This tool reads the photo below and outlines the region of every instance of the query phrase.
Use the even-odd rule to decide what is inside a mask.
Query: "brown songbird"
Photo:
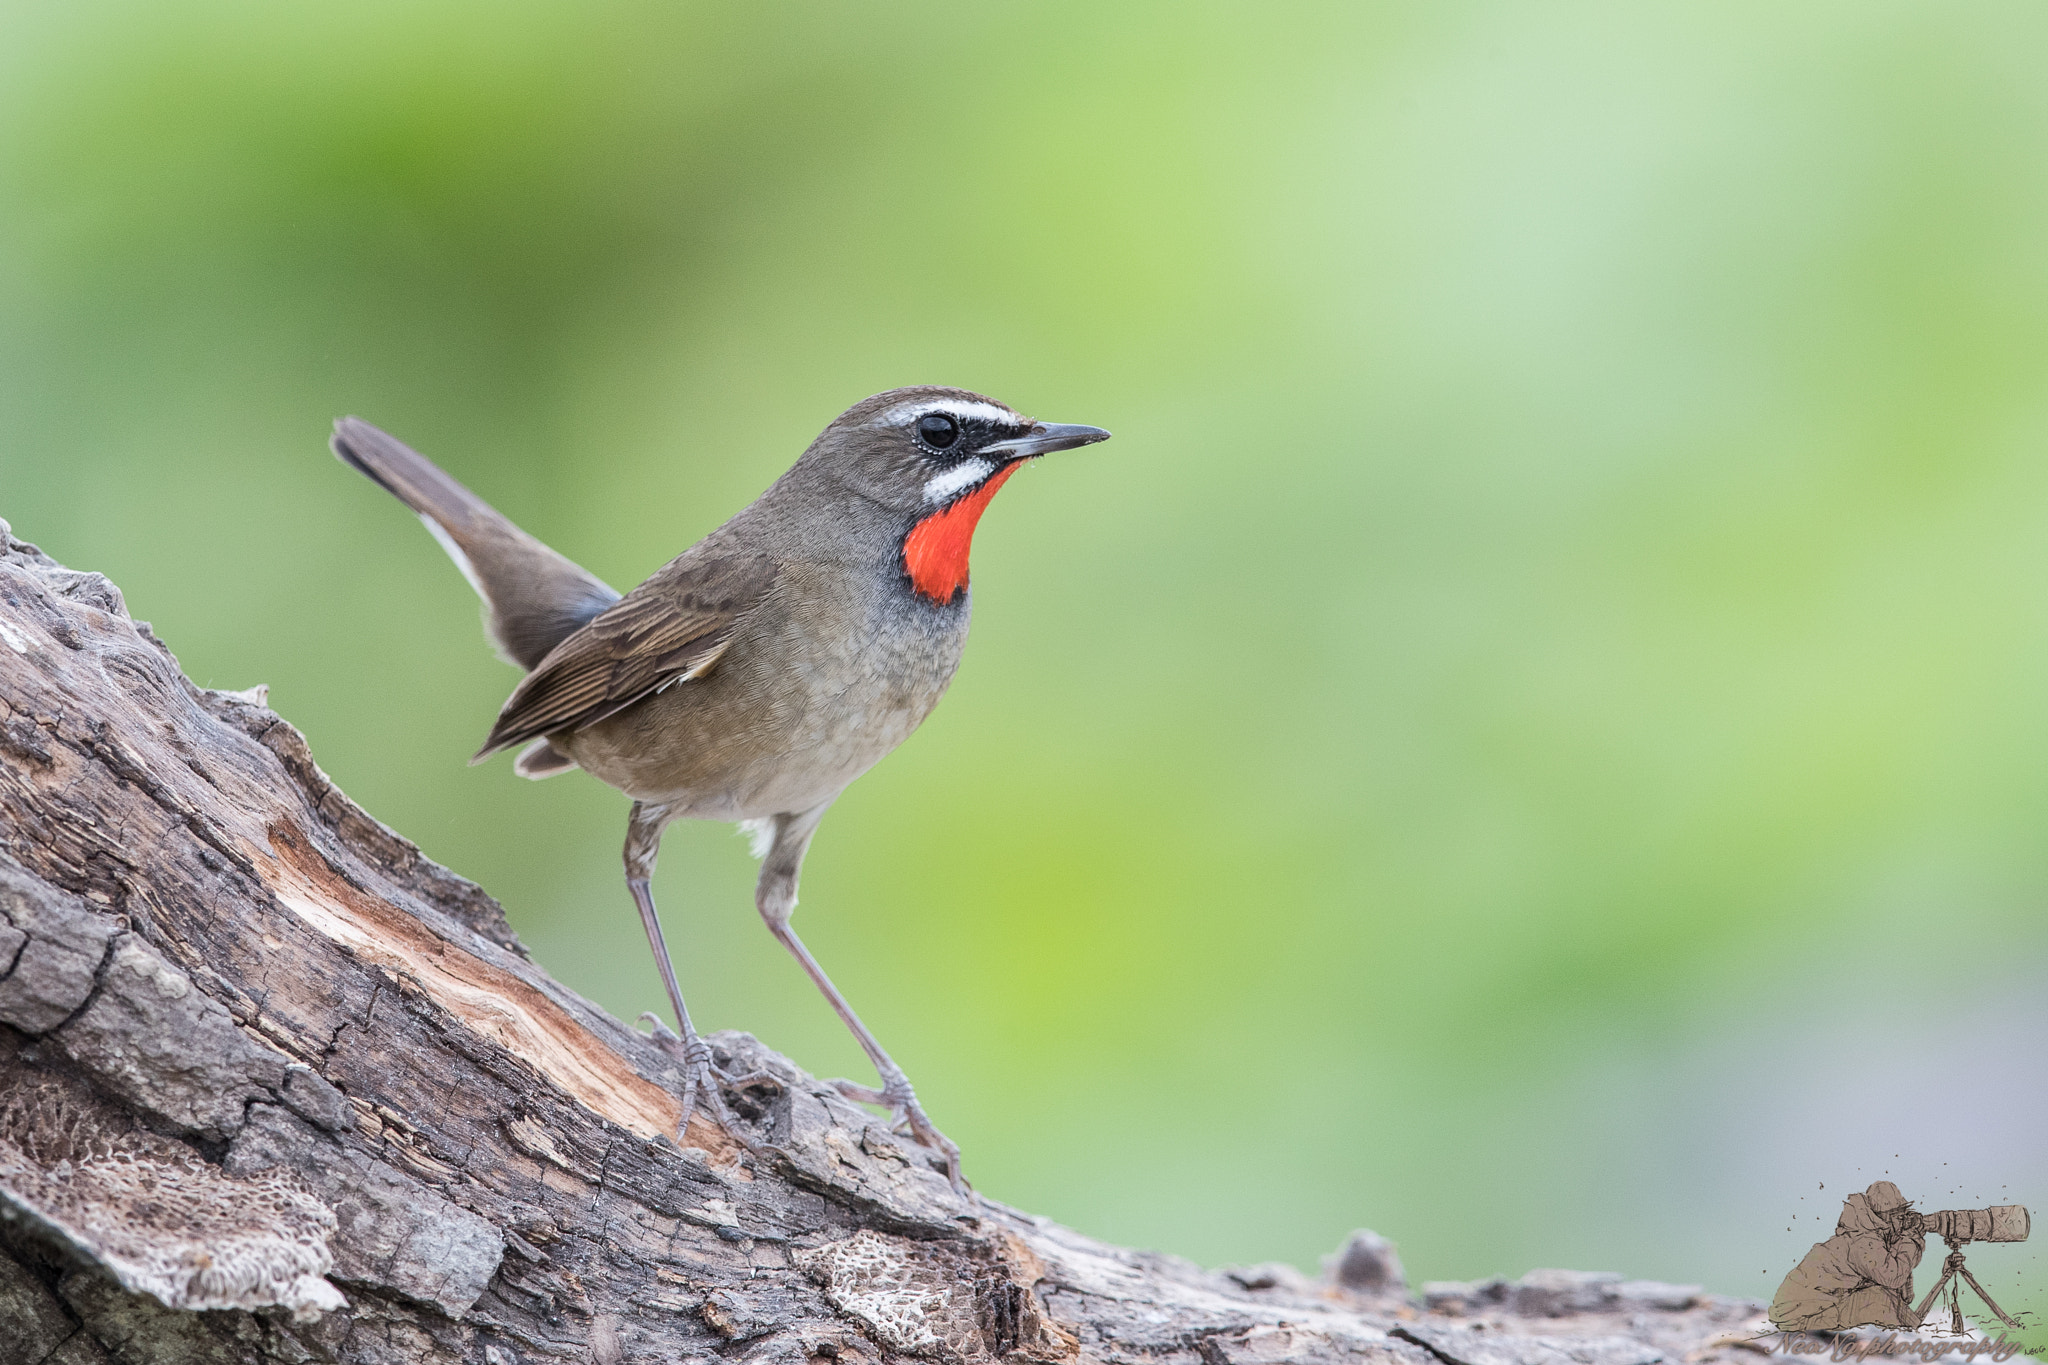
[[[824,813],[847,786],[903,741],[935,707],[957,668],[969,627],[968,558],[974,527],[995,492],[1026,460],[1107,439],[1099,427],[1039,423],[981,395],[943,387],[911,387],[875,395],[844,411],[761,497],[624,596],[520,529],[420,454],[353,416],[336,423],[333,451],[415,511],[484,601],[486,629],[506,659],[526,669],[473,762],[518,745],[516,772],[537,779],[580,768],[632,797],[624,855],[626,875],[680,1030],[654,1030],[683,1069],[682,1131],[699,1100],[731,1131],[721,1075],[691,1022],[662,935],[649,885],[663,828],[677,818],[734,821],[749,829],[763,863],[755,902],[769,929],[807,971],[878,1070],[881,1088],[834,1082],[848,1098],[890,1108],[897,1124],[941,1154],[956,1189],[961,1185],[957,1147],[931,1124],[908,1081],[791,928],[802,859]]]

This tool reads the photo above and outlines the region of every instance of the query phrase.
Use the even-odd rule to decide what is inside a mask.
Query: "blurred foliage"
[[[482,647],[468,590],[408,515],[322,450],[329,419],[356,411],[423,448],[537,535],[624,588],[751,499],[848,402],[899,383],[955,383],[1118,438],[1016,480],[984,524],[975,565],[978,632],[950,699],[917,737],[841,799],[810,859],[802,926],[994,1195],[1110,1236],[1210,1259],[1312,1258],[1361,1223],[1389,1232],[1424,1276],[1599,1265],[1767,1294],[1808,1239],[1757,1252],[1771,1226],[1707,1234],[1681,1217],[1688,1166],[1642,1150],[1664,1059],[1744,1026],[1770,1001],[1908,973],[1929,992],[2048,960],[2048,388],[2048,86],[2038,74],[2048,12],[2023,3],[1146,5],[372,3],[329,7],[188,1],[5,7],[0,52],[0,513],[67,563],[107,571],[204,684],[262,683],[353,797],[498,897],[543,963],[626,1017],[659,999],[617,867],[625,800],[580,775],[536,785],[463,764],[515,677]],[[672,831],[658,885],[701,1023],[754,1030],[816,1071],[860,1075],[860,1057],[753,916],[745,847],[720,826]],[[1614,1094],[1585,1079],[1614,1064],[1650,1078]]]

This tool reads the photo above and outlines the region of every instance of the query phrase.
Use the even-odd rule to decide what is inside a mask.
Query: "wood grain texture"
[[[926,1153],[742,1033],[712,1039],[735,1072],[766,1070],[783,1082],[732,1097],[754,1151],[698,1117],[678,1145],[673,1067],[647,1040],[552,980],[524,954],[494,901],[361,811],[317,769],[300,734],[250,695],[199,690],[105,579],[57,565],[0,528],[0,1336],[0,1364],[344,1361],[369,1365],[773,1361],[1383,1361],[1414,1365],[1631,1365],[1712,1359],[1759,1305],[1592,1276],[1523,1290],[1500,1282],[1422,1305],[1370,1253],[1349,1254],[1323,1282],[1280,1268],[1222,1273],[1102,1243],[979,1197],[957,1198]]]

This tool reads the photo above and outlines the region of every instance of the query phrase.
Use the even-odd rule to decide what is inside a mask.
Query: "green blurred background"
[[[625,799],[579,774],[538,785],[464,763],[516,676],[482,646],[474,598],[412,517],[324,452],[330,418],[359,412],[424,449],[537,535],[624,588],[756,495],[849,402],[899,383],[955,383],[1118,438],[1017,479],[982,524],[975,638],[949,700],[913,740],[843,797],[812,851],[800,924],[994,1195],[1108,1237],[1218,1262],[1314,1259],[1359,1224],[1395,1237],[1416,1279],[1576,1265],[1767,1295],[1858,1186],[1887,1173],[1924,1207],[2048,1198],[2048,841],[2048,12],[2037,3],[1012,4],[8,4],[0,44],[0,514],[67,563],[110,573],[202,684],[270,691],[354,798],[498,897],[542,963],[627,1018],[660,998],[617,867]],[[753,915],[744,843],[711,825],[672,830],[657,884],[701,1023],[751,1029],[820,1074],[861,1074],[859,1053]],[[1988,1289],[2048,1310],[2048,1262],[2019,1246],[1972,1258]]]

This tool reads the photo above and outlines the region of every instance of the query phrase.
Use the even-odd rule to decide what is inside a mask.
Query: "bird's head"
[[[864,497],[891,509],[900,528],[901,564],[912,591],[936,604],[952,603],[967,584],[969,549],[978,518],[1001,485],[1025,462],[1043,455],[1109,439],[1110,432],[1093,426],[1040,423],[982,395],[952,388],[920,387],[893,390],[862,401],[835,420],[814,448],[832,452],[841,478]]]

